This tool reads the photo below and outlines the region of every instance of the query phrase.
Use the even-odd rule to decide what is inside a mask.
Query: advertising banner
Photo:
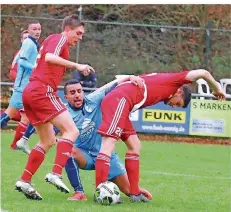
[[[137,132],[155,133],[178,134],[189,134],[189,123],[190,109],[190,105],[186,108],[173,108],[161,102],[157,104],[152,106],[150,106],[145,108],[134,112],[134,113],[130,114],[130,119],[132,122],[134,127]]]
[[[223,137],[231,137],[231,101],[226,101],[208,100],[192,99],[191,102],[190,128],[190,135],[212,136]]]

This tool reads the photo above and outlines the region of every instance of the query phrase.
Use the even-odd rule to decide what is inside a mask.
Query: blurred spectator
[[[76,70],[73,74],[73,78],[79,81],[80,83],[83,87],[92,88],[96,87],[97,80],[96,73],[92,72],[88,73],[89,72],[84,72],[82,73],[78,71],[76,73]]]

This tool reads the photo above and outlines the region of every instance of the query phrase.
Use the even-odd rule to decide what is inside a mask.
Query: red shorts
[[[98,133],[106,137],[110,137],[114,138],[118,140],[120,138],[125,141],[127,140],[130,135],[132,135],[136,134],[136,133],[129,118],[130,111],[132,110],[132,106],[130,102],[124,97],[122,93],[115,92],[111,92],[104,98],[101,104],[102,116],[102,122],[98,130]]]
[[[32,125],[37,126],[35,125],[43,124],[49,121],[63,112],[67,109],[51,86],[43,84],[42,82],[32,81],[26,87],[23,92],[23,104],[25,112],[28,118]]]

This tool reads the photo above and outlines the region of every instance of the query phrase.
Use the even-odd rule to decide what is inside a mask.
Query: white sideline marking
[[[151,172],[153,175],[158,175],[173,176],[179,177],[194,178],[210,179],[228,180],[231,180],[231,177],[224,177],[208,176],[203,176],[195,175],[180,173],[171,173],[165,172],[155,171],[151,171]],[[150,171],[147,171],[149,172],[150,172]]]

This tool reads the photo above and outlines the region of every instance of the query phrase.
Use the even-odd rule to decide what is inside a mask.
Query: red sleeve
[[[64,48],[66,48],[67,44],[67,40],[66,37],[60,34],[61,35],[53,35],[47,43],[46,50],[47,53],[51,53],[55,55],[60,56],[60,55]]]
[[[185,84],[192,83],[192,81],[186,79],[186,77],[189,72],[190,71],[182,71],[184,72],[172,73],[173,74],[173,78],[171,79],[170,79],[174,84],[178,85],[182,86],[181,85]]]

